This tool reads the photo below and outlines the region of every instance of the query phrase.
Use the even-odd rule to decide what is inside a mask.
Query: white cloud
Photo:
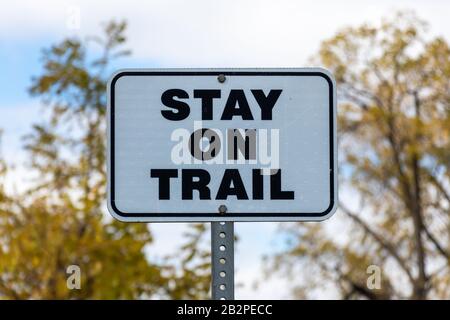
[[[143,2],[135,0],[102,2],[86,1],[42,1],[18,1],[2,7],[0,14],[0,37],[9,41],[22,38],[37,38],[47,36],[61,36],[74,33],[67,26],[71,7],[79,6],[81,14],[81,28],[78,32],[83,35],[98,33],[100,23],[115,18],[126,18],[129,22],[129,46],[133,51],[136,58],[158,62],[164,67],[255,66],[300,66],[305,64],[306,59],[316,51],[321,40],[334,34],[336,30],[344,25],[355,25],[367,21],[378,21],[383,15],[390,14],[394,9],[414,8],[419,15],[431,22],[433,32],[450,38],[450,24],[447,16],[450,6],[448,1],[433,1],[420,0],[412,1],[400,0],[395,2],[384,0],[359,1],[355,0],[341,1],[324,0],[308,1],[270,1],[264,0],[242,1],[184,1],[180,0],[168,1],[156,0]]]

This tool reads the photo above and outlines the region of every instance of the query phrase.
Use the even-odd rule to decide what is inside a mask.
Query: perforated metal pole
[[[234,222],[211,222],[211,248],[212,284],[212,300],[234,300]]]
[[[211,225],[211,274],[212,281],[211,288],[213,300],[234,300],[234,222],[212,222]],[[224,205],[220,205],[218,209],[220,215],[224,215],[227,211],[227,207]],[[226,80],[226,76],[223,74],[219,74],[217,78],[218,82],[223,84]]]

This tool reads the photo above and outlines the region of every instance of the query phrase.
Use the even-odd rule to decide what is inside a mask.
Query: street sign
[[[303,69],[169,69],[123,70],[114,74],[108,84],[108,206],[112,215],[121,221],[160,222],[193,221],[301,221],[326,219],[335,212],[337,201],[336,108],[336,88],[332,75],[324,69],[307,68]]]

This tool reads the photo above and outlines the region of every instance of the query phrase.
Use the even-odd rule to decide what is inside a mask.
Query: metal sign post
[[[211,288],[213,300],[234,300],[234,222],[211,222],[211,257],[212,279],[212,284]]]
[[[112,216],[123,222],[211,222],[212,299],[234,299],[234,222],[251,221],[320,221],[329,218],[337,209],[337,186],[336,87],[334,78],[327,70],[316,68],[252,69],[145,69],[121,70],[112,75],[107,86],[108,105],[107,110],[107,205]]]

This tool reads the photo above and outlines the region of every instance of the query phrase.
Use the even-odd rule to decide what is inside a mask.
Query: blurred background
[[[118,68],[203,67],[289,67],[322,66],[333,72],[338,84],[340,210],[330,219],[321,223],[236,223],[236,299],[450,299],[450,20],[450,2],[445,0],[414,0],[218,1],[33,1],[19,0],[3,4],[0,13],[0,299],[92,299],[147,298],[156,299],[209,298],[209,224],[123,224],[111,219],[105,206],[105,143],[106,80]],[[79,279],[70,285],[73,270],[78,271]]]

